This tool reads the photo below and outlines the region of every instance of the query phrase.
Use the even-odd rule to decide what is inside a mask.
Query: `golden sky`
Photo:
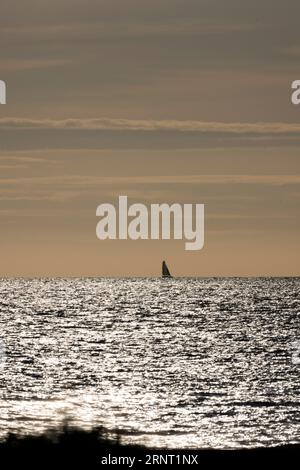
[[[0,105],[0,276],[148,276],[160,274],[161,259],[166,259],[173,274],[180,276],[212,276],[299,275],[300,195],[300,108],[291,104],[291,82],[300,78],[299,1],[249,0],[93,0],[4,0],[1,5],[0,28],[1,33],[0,78],[7,84],[7,105]],[[162,202],[205,203],[205,244],[202,251],[186,252],[182,241],[99,241],[96,237],[96,207],[103,202],[117,203],[119,194],[128,194],[129,202],[156,203]]]

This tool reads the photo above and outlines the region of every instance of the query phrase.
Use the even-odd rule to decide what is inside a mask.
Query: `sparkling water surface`
[[[300,278],[243,278],[160,279],[148,278],[126,279],[88,279],[1,279],[0,285],[0,436],[13,432],[32,433],[61,424],[65,417],[70,417],[77,424],[85,428],[96,425],[126,430],[125,440],[157,446],[184,447],[251,447],[300,442],[300,367],[297,352],[297,340],[300,348],[299,294]]]

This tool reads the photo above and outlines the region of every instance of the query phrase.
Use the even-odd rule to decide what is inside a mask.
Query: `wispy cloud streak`
[[[178,120],[142,120],[102,118],[88,119],[73,118],[60,120],[50,119],[7,118],[0,118],[0,129],[64,129],[93,130],[140,131],[147,131],[149,132],[162,131],[195,132],[204,133],[213,133],[259,135],[282,135],[286,134],[300,136],[300,123],[271,122],[244,123],[236,122],[231,123],[217,122],[211,122],[190,120],[186,121]]]
[[[216,184],[257,184],[277,186],[300,184],[300,175],[242,175],[244,174],[230,175],[186,175],[146,176],[83,176],[79,175],[59,176],[18,177],[14,178],[0,178],[0,182],[1,186],[10,185],[18,186],[19,185],[34,185],[34,187],[48,185],[63,186],[86,187],[106,185],[143,185],[147,184],[151,185],[160,184]]]

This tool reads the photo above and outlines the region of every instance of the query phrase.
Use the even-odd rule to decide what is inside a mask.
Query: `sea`
[[[112,434],[120,430],[124,442],[134,442],[156,447],[185,448],[234,448],[268,446],[300,442],[300,278],[90,278],[0,279],[0,438],[10,433],[33,434],[61,426],[65,421],[86,429],[102,425]]]

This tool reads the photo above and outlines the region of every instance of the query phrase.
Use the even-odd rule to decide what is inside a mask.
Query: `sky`
[[[80,0],[2,0],[0,22],[0,79],[5,80],[7,88],[7,105],[0,105],[0,276],[155,276],[160,274],[162,259],[166,259],[174,276],[299,276],[300,194],[300,108],[291,104],[291,83],[300,78],[299,1],[258,0]],[[117,205],[118,195],[128,195],[129,203],[205,203],[205,244],[201,251],[184,251],[184,242],[176,240],[101,241],[96,238],[96,209],[99,204],[109,202]]]

